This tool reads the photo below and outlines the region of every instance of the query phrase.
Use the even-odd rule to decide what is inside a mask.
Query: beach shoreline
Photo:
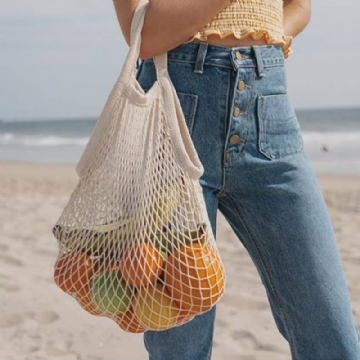
[[[59,290],[53,282],[52,273],[58,250],[57,244],[51,232],[51,228],[58,218],[78,180],[74,164],[33,163],[0,161],[0,290],[1,294],[0,337],[2,344],[0,348],[0,360],[143,360],[148,359],[140,335],[125,334],[109,319],[92,317],[81,309],[73,299]],[[254,266],[246,251],[220,213],[218,213],[217,235],[220,251],[227,269],[227,290],[218,307],[214,341],[213,360],[288,360],[290,356],[288,344],[278,331],[271,314],[265,291]],[[359,273],[360,255],[360,175],[326,174],[316,173],[330,213],[348,284],[356,323],[360,326],[360,277]]]

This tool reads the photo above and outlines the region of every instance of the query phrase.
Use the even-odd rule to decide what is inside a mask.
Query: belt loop
[[[140,64],[140,58],[138,57],[136,61],[136,68],[137,70]]]
[[[238,48],[232,47],[229,56],[230,54],[230,59],[233,66],[234,71],[237,71],[238,67],[239,69],[239,65],[238,63],[234,58],[236,51],[239,51],[236,49]]]
[[[260,47],[257,45],[253,45],[253,47],[257,64],[257,66],[258,76],[261,77],[265,76],[264,67],[262,58],[261,51]]]
[[[202,74],[203,72],[203,66],[204,64],[207,51],[208,43],[206,42],[201,42],[198,48],[198,51],[195,64],[194,73],[198,73]]]

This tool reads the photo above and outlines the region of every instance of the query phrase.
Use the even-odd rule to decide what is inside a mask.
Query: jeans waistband
[[[206,42],[191,42],[182,44],[167,52],[168,60],[172,60],[195,63],[194,72],[202,73],[204,64],[208,65],[232,68],[236,70],[241,67],[256,67],[259,76],[264,76],[264,67],[279,66],[284,65],[284,58],[283,47],[276,45],[259,45],[247,46],[229,47],[210,44]]]

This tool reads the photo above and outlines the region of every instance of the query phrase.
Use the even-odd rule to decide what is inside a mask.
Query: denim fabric
[[[216,234],[216,214],[219,209],[253,260],[265,289],[274,319],[279,331],[288,342],[293,360],[360,360],[359,335],[353,316],[347,285],[336,241],[325,203],[313,170],[305,153],[299,124],[287,91],[287,83],[283,52],[280,46],[268,45],[245,47],[224,47],[203,42],[182,44],[168,52],[168,68],[171,79],[177,91],[190,134],[205,170],[200,180],[214,234]],[[160,332],[149,331],[144,334],[144,341],[150,360],[209,360],[211,356],[215,313],[214,308],[183,326]],[[136,75],[138,81],[146,92],[156,79],[153,58],[141,62]],[[227,241],[217,237],[217,242]]]

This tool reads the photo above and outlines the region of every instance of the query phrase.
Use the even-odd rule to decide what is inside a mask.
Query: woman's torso
[[[238,46],[262,45],[271,44],[283,46],[286,57],[292,52],[290,48],[292,40],[291,36],[285,36],[283,30],[283,0],[231,0],[231,3],[226,7],[217,15],[202,29],[186,42],[200,42],[205,41],[211,44],[231,47]]]

